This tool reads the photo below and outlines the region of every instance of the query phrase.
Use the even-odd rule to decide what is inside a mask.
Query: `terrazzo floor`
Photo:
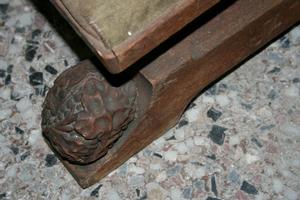
[[[75,36],[66,23],[62,22],[57,13],[45,1],[13,0],[0,0],[0,200],[14,199],[62,199],[66,200],[97,199],[137,199],[163,200],[170,199],[245,200],[249,199],[264,200],[300,200],[300,35],[300,26],[296,27],[214,85],[195,99],[176,126],[98,183],[87,189],[81,189],[72,177],[46,145],[41,135],[41,106],[48,89],[61,72],[89,56],[87,48]],[[39,13],[47,13],[46,18]]]

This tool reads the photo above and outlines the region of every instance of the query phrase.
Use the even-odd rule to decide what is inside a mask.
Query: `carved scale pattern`
[[[111,86],[97,70],[97,69],[90,64],[80,64],[62,73],[55,82],[54,86],[48,93],[43,107],[42,118],[42,122],[43,134],[58,153],[63,157],[74,163],[87,164],[96,160],[104,156],[118,138],[121,137],[122,133],[127,127],[130,122],[134,119],[136,103],[135,103],[137,94],[135,84],[131,81],[117,88]]]

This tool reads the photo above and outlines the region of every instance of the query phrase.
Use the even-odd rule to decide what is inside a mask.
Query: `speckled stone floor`
[[[71,200],[88,199],[149,199],[158,200],[170,199],[245,200],[250,199],[295,200],[300,199],[300,81],[300,26],[294,28],[288,33],[251,59],[196,98],[184,115],[178,125],[165,134],[108,176],[90,188],[82,190],[45,144],[41,135],[40,123],[41,106],[48,88],[52,86],[54,79],[63,71],[89,55],[87,48],[75,36],[46,1],[32,0],[0,0],[0,200],[11,199],[58,199]],[[47,20],[39,12],[46,13]]]

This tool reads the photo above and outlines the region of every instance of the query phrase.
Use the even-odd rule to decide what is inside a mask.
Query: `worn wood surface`
[[[81,186],[85,188],[95,183],[122,164],[132,156],[141,150],[161,135],[168,129],[175,125],[189,102],[205,87],[263,46],[269,41],[296,23],[300,21],[300,1],[290,0],[240,0],[233,3],[206,23],[202,21],[196,21],[194,25],[200,27],[174,46],[167,50],[141,69],[137,76],[133,80],[137,86],[140,98],[144,100],[139,100],[141,110],[133,123],[126,132],[114,145],[104,157],[93,163],[88,165],[81,165],[73,164],[63,159],[61,160]],[[89,61],[85,65],[92,65]]]
[[[141,26],[141,29],[132,34],[132,36],[128,37],[114,45],[107,45],[106,38],[101,32],[102,31],[94,21],[95,20],[89,20],[92,21],[79,20],[89,13],[78,9],[71,9],[69,5],[79,4],[75,2],[82,2],[79,0],[74,0],[74,2],[66,5],[64,0],[51,0],[51,1],[73,26],[79,35],[83,38],[98,57],[111,73],[118,73],[128,68],[128,67],[157,46],[194,19],[216,4],[220,0],[180,0],[172,3],[169,9],[168,9],[158,17],[145,25]],[[109,18],[102,23],[109,23]],[[111,1],[101,0],[102,3],[109,2]]]

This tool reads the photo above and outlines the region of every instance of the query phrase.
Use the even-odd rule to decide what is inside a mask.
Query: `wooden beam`
[[[200,27],[171,48],[166,51],[140,70],[137,76],[131,80],[136,86],[138,95],[137,102],[137,112],[136,117],[128,126],[119,140],[112,145],[107,154],[95,162],[84,165],[74,164],[63,158],[60,159],[82,187],[85,188],[95,183],[128,160],[131,156],[137,153],[163,134],[167,130],[176,124],[189,102],[204,88],[210,83],[215,80],[262,47],[271,40],[300,20],[300,1],[292,0],[237,0],[202,26],[201,20],[194,22],[200,26]],[[79,64],[90,68],[93,64],[90,61]]]

